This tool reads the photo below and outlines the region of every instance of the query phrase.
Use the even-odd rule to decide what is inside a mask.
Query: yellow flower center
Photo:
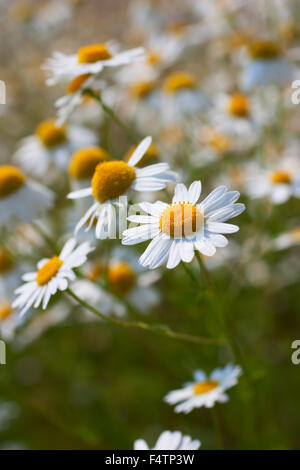
[[[294,242],[296,243],[300,243],[300,227],[297,227],[293,229],[290,231],[290,233]]]
[[[16,167],[8,165],[0,166],[0,198],[4,198],[17,191],[25,184],[25,177],[23,173]]]
[[[138,167],[142,167],[151,164],[155,163],[158,159],[158,151],[157,147],[153,142],[148,148],[146,152],[140,161],[135,165]],[[127,153],[124,158],[124,159],[127,163],[128,161],[132,155],[136,148],[136,146],[132,146]]]
[[[280,47],[275,43],[271,41],[267,40],[262,40],[260,41],[254,42],[250,47],[250,56],[254,59],[263,59],[268,60],[276,58],[280,56],[282,52],[281,51]]]
[[[129,189],[135,178],[135,172],[133,168],[123,161],[112,161],[98,164],[94,173],[92,180],[92,192],[95,199],[102,203],[108,200],[117,198],[123,194]]]
[[[1,302],[0,305],[0,321],[6,319],[12,314],[13,310],[10,304],[5,302]]]
[[[200,230],[203,225],[204,221],[204,216],[195,206],[190,203],[177,203],[167,207],[163,213],[160,219],[160,227],[162,232],[172,237],[177,237],[188,236]]]
[[[69,84],[66,91],[68,93],[66,94],[71,94],[77,92],[91,75],[92,74],[86,73],[88,74],[82,74],[74,78]]]
[[[97,262],[93,263],[93,264],[90,271],[87,276],[90,280],[95,282],[96,280],[100,278],[100,277],[103,273],[104,269],[102,261],[98,260]]]
[[[146,59],[148,64],[153,65],[158,64],[156,63],[160,62],[161,58],[160,54],[157,51],[150,49],[147,54],[147,59]]]
[[[61,127],[57,126],[54,119],[49,119],[41,122],[36,130],[36,134],[42,142],[45,147],[51,148],[60,145],[65,142],[66,138],[67,138],[66,133],[65,127]]]
[[[139,82],[131,86],[129,92],[130,90],[131,95],[138,98],[142,98],[146,96],[152,91],[154,87],[154,83],[152,82],[146,81],[142,82],[144,81],[140,82]]]
[[[56,275],[63,264],[63,262],[58,256],[54,256],[47,262],[46,262],[44,266],[37,271],[36,279],[37,285],[42,286],[46,284]]]
[[[219,382],[215,380],[208,380],[204,382],[196,383],[193,387],[193,391],[195,395],[207,393],[215,389],[219,384]]]
[[[218,154],[223,154],[227,152],[230,148],[232,144],[232,142],[230,138],[226,135],[222,133],[218,132],[211,128],[207,128],[201,133],[200,138],[200,140],[203,144],[203,142],[207,145],[211,146],[214,150],[216,150]]]
[[[6,273],[6,272],[11,270],[14,265],[14,262],[11,255],[7,250],[3,248],[4,249],[0,249],[0,274]]]
[[[271,179],[272,183],[277,184],[289,184],[291,181],[291,174],[286,171],[277,170],[273,171],[271,175]]]
[[[80,180],[92,178],[97,165],[104,161],[109,160],[109,156],[107,152],[103,149],[99,147],[90,147],[86,148],[83,148],[74,153],[70,160],[69,169],[69,173],[72,178]]]
[[[165,92],[170,93],[174,93],[180,90],[187,88],[194,88],[195,86],[196,81],[195,76],[189,73],[183,72],[175,72],[167,77],[164,83],[163,87]]]
[[[126,295],[134,286],[136,280],[136,276],[134,272],[129,264],[125,262],[116,262],[109,266],[108,271],[108,280],[112,289],[116,294],[121,295]]]
[[[112,55],[105,44],[94,44],[82,47],[78,50],[78,62],[81,63],[93,63],[98,61],[110,59]]]
[[[243,118],[249,116],[249,103],[248,99],[245,95],[241,94],[235,94],[231,96],[229,103],[228,109],[231,114],[237,117],[239,117]]]

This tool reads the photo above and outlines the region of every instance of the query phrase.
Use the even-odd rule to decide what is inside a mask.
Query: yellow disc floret
[[[25,177],[23,173],[16,167],[9,165],[0,166],[0,198],[6,197],[19,190],[25,183]]]
[[[55,121],[55,119],[48,119],[43,121],[42,121],[36,129],[36,134],[40,139],[42,141],[43,145],[49,148],[55,147],[64,143],[67,137],[66,134],[66,130],[64,126],[58,126]]]
[[[218,387],[219,383],[218,381],[214,380],[208,380],[204,382],[197,383],[193,386],[193,390],[194,394],[198,395],[199,394],[203,394],[208,393]]]
[[[277,184],[290,184],[291,182],[291,176],[289,172],[281,170],[276,170],[271,173],[271,179],[272,183]]]
[[[69,166],[69,173],[72,178],[79,180],[92,178],[96,167],[101,162],[109,160],[109,154],[105,150],[100,147],[91,147],[83,148],[74,153],[71,159]]]
[[[247,96],[238,93],[233,95],[230,98],[228,107],[229,113],[237,117],[243,118],[249,116],[249,102]]]
[[[101,43],[102,44],[94,44],[82,47],[78,50],[78,62],[81,63],[93,63],[98,61],[110,59],[112,56],[106,45]]]
[[[71,94],[77,92],[91,75],[92,74],[86,73],[88,74],[82,74],[74,78],[69,84],[66,91],[67,91],[67,94]]]
[[[147,56],[146,60],[148,64],[153,65],[158,64],[156,63],[160,62],[161,58],[160,54],[156,51],[152,49],[151,49],[147,51]]]
[[[143,81],[135,83],[131,86],[129,90],[131,95],[134,97],[138,98],[142,98],[146,96],[152,91],[154,87],[154,83],[150,81]]]
[[[165,92],[170,93],[174,93],[180,90],[188,88],[194,88],[195,86],[196,81],[195,76],[189,73],[185,72],[175,72],[168,76],[165,81],[163,87]]]
[[[108,280],[111,288],[116,294],[121,295],[125,295],[134,287],[136,279],[136,275],[129,264],[125,262],[115,262],[110,265],[108,269]]]
[[[57,256],[53,256],[49,261],[44,264],[44,266],[37,271],[36,279],[37,285],[42,286],[46,284],[56,275],[63,264],[63,261]]]
[[[163,213],[160,219],[160,227],[162,232],[172,237],[177,237],[188,236],[198,231],[202,228],[204,221],[204,216],[193,204],[189,203],[177,203],[167,207]]]
[[[129,189],[135,178],[135,170],[123,161],[113,161],[109,162],[100,163],[96,168],[95,172],[92,179],[92,192],[94,197],[101,203],[103,203],[108,200],[117,198],[125,193]]]
[[[13,268],[14,264],[14,263],[13,259],[11,255],[6,249],[2,248],[1,250],[0,248],[0,274],[3,274],[9,271]]]
[[[291,230],[290,233],[294,242],[296,243],[300,243],[300,226],[298,227],[297,227]]]
[[[269,40],[262,40],[252,43],[250,46],[250,56],[254,59],[261,59],[268,60],[276,58],[280,56],[282,52],[281,51],[280,47],[275,43]]]
[[[7,319],[11,314],[12,314],[13,310],[11,306],[8,302],[1,302],[0,305],[0,321]]]

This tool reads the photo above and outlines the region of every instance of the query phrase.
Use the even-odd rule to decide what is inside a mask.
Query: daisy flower
[[[34,134],[26,137],[22,139],[17,150],[14,155],[14,160],[23,168],[27,171],[37,176],[44,176],[52,166],[65,170],[68,164],[70,154],[74,153],[78,148],[95,145],[97,140],[94,132],[79,126],[61,126],[56,123],[55,119],[46,119],[39,124],[36,129]]]
[[[268,40],[254,41],[249,50],[249,54],[251,59],[246,66],[243,73],[242,80],[244,89],[250,90],[258,86],[266,86],[272,84],[279,86],[286,85],[291,80],[294,73],[292,66],[284,57],[281,48],[275,43]]]
[[[11,301],[6,299],[2,297],[2,299],[0,302],[0,338],[6,341],[10,341],[14,339],[15,333],[16,328],[21,324],[19,316],[15,310],[13,309]]]
[[[175,267],[182,261],[191,262],[194,256],[194,249],[207,256],[215,255],[216,247],[225,247],[228,241],[221,233],[233,233],[239,230],[238,226],[225,223],[227,220],[240,214],[245,208],[244,204],[239,203],[235,204],[240,194],[236,191],[228,191],[225,186],[218,187],[207,196],[201,203],[197,204],[201,191],[201,181],[194,181],[188,191],[184,184],[176,184],[172,205],[159,201],[153,204],[144,202],[139,204],[142,210],[150,215],[136,215],[127,217],[129,221],[142,224],[137,227],[130,228],[124,231],[122,243],[126,245],[132,245],[152,239],[146,250],[139,259],[141,265],[153,269],[158,267],[167,261],[167,268],[171,269]]]
[[[84,197],[93,196],[94,202],[87,212],[78,223],[75,229],[75,234],[89,219],[89,224],[86,230],[89,230],[96,220],[95,231],[97,238],[107,238],[107,227],[110,233],[115,221],[114,205],[121,205],[119,198],[126,195],[130,189],[142,192],[145,191],[157,191],[165,188],[167,182],[174,181],[176,177],[174,173],[170,171],[168,163],[160,163],[147,166],[143,168],[138,168],[137,165],[145,154],[150,146],[152,141],[151,137],[147,137],[140,143],[127,162],[123,161],[110,161],[101,163],[97,166],[92,179],[90,187],[72,192],[67,197],[71,199],[79,199]]]
[[[280,204],[285,202],[292,196],[300,199],[300,167],[298,157],[286,157],[266,168],[262,168],[254,162],[249,164],[245,186],[246,193],[252,198],[268,197],[273,204]]]
[[[88,242],[82,243],[76,247],[77,241],[73,238],[66,242],[60,254],[49,259],[41,259],[37,265],[37,271],[31,272],[21,276],[25,283],[14,291],[17,297],[12,304],[13,308],[17,308],[21,309],[20,315],[22,316],[30,307],[38,308],[41,304],[43,309],[46,309],[52,295],[55,295],[58,290],[61,291],[66,290],[70,281],[74,281],[76,277],[73,269],[82,265],[86,260],[88,255],[93,249]]]
[[[276,250],[283,250],[300,244],[300,226],[299,226],[294,227],[294,228],[279,235],[273,240],[272,245]]]
[[[60,52],[54,52],[52,58],[47,59],[45,63],[42,67],[45,71],[48,77],[46,83],[49,85],[54,85],[62,80],[71,80],[76,77],[88,74],[95,75],[100,73],[106,67],[116,67],[129,64],[144,53],[144,49],[141,47],[117,53],[114,44],[105,43],[98,43],[80,47],[76,54],[66,55]]]
[[[45,187],[37,183],[27,179],[23,172],[17,167],[10,165],[0,165],[0,227],[7,227],[8,224],[17,220],[25,222],[32,222],[32,220],[38,218],[43,212],[51,207],[53,200],[53,193]]]
[[[150,448],[144,439],[139,439],[134,442],[134,450],[198,450],[201,444],[200,440],[192,440],[190,436],[185,436],[179,431],[173,431],[175,432],[167,431],[163,431],[159,437],[154,447]]]
[[[209,377],[201,370],[194,371],[194,381],[186,383],[182,389],[169,392],[164,399],[166,402],[172,405],[177,404],[175,408],[176,413],[182,412],[187,413],[191,412],[195,408],[205,407],[209,408],[213,407],[217,402],[224,403],[228,401],[228,397],[225,391],[237,384],[237,380],[242,373],[241,367],[229,364],[222,369],[218,368],[211,373]]]
[[[73,186],[80,188],[85,187],[90,183],[96,168],[98,164],[109,160],[110,158],[109,154],[102,148],[98,146],[92,146],[90,147],[85,147],[78,150],[72,155],[69,162],[68,171]]]

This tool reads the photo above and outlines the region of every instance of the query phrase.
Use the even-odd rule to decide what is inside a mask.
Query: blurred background
[[[234,360],[229,347],[186,343],[136,330],[119,328],[106,323],[73,321],[80,309],[72,304],[67,315],[62,315],[53,328],[41,320],[23,346],[7,341],[7,365],[0,365],[0,449],[131,449],[135,439],[144,438],[151,446],[164,429],[178,430],[200,440],[204,449],[216,449],[217,439],[210,411],[202,408],[187,415],[174,413],[173,407],[163,402],[163,397],[192,378],[193,371],[198,368],[208,371]],[[80,46],[113,39],[121,43],[123,49],[144,45],[151,32],[189,40],[190,44],[167,69],[186,70],[196,75],[201,88],[211,97],[238,89],[238,73],[243,60],[238,50],[251,35],[265,33],[265,25],[283,48],[293,51],[294,65],[298,69],[299,23],[293,13],[296,2],[286,2],[288,15],[275,0],[260,2],[258,8],[241,1],[211,1],[185,2],[174,0],[141,1],[119,0],[0,0],[0,77],[7,85],[7,104],[0,106],[0,162],[10,162],[19,140],[32,133],[41,120],[55,115],[54,101],[65,93],[63,86],[47,87],[41,65],[55,50],[73,54]],[[299,396],[300,366],[291,364],[292,342],[300,337],[299,320],[300,303],[299,288],[299,244],[294,243],[283,251],[268,249],[270,242],[283,232],[299,225],[299,198],[281,206],[251,202],[243,195],[248,210],[237,220],[241,229],[230,246],[230,254],[210,266],[216,290],[238,344],[242,351],[253,386],[250,392],[245,375],[231,391],[229,403],[216,406],[224,445],[227,449],[300,449],[300,407]],[[178,152],[177,127],[169,140],[167,161],[183,175],[187,184],[198,178],[205,182],[206,192],[227,176],[230,168],[236,169],[240,160],[251,160],[256,153],[279,155],[290,142],[296,145],[294,154],[299,160],[299,110],[290,104],[291,89],[287,86],[275,95],[283,103],[287,103],[284,116],[275,122],[253,147],[244,144],[222,164],[198,166],[188,161],[186,153]],[[175,270],[163,272],[157,285],[162,301],[142,320],[169,325],[178,331],[206,337],[215,335],[215,320],[203,287],[196,297],[188,277],[180,266]],[[118,152],[124,154],[129,144],[115,124],[111,122],[111,140],[120,139]],[[151,120],[135,130],[138,135],[153,135]],[[100,112],[92,127],[100,141],[103,121]],[[127,122],[125,97],[121,95],[120,113]],[[233,26],[223,30],[223,19]],[[106,253],[106,245],[100,246],[101,253]],[[267,97],[267,90],[258,96]],[[164,79],[165,69],[159,77]]]

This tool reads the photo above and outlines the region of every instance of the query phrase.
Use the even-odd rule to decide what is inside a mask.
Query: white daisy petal
[[[133,167],[139,162],[146,152],[151,144],[152,140],[153,139],[149,136],[148,136],[139,144],[133,153],[128,161],[128,165],[132,166]]]
[[[188,191],[189,195],[189,202],[193,204],[196,204],[200,196],[201,192],[201,182],[199,181],[194,181],[190,186]]]

